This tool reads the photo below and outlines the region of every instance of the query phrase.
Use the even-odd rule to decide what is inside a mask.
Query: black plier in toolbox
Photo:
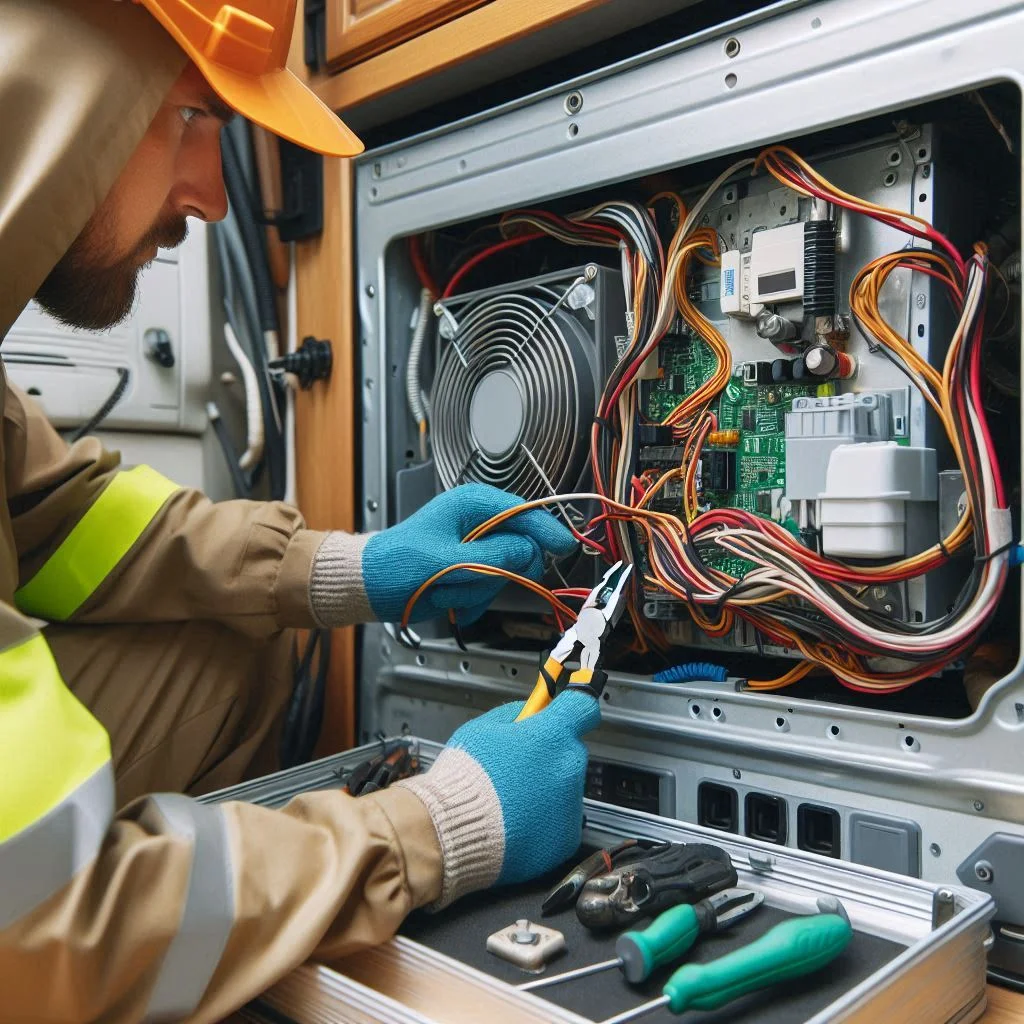
[[[599,697],[603,691],[607,676],[600,667],[603,644],[620,619],[625,607],[624,592],[632,567],[620,560],[606,572],[599,583],[591,591],[581,608],[575,624],[565,631],[556,646],[552,649],[539,673],[537,682],[517,721],[530,717],[549,705],[558,693],[566,662],[578,652],[580,667],[570,674],[566,688],[585,689]]]
[[[603,929],[629,924],[643,918],[655,916],[678,904],[694,904],[737,884],[737,873],[728,852],[717,846],[701,843],[668,843],[585,881],[576,904],[577,918],[589,929]]]
[[[355,766],[348,775],[344,787],[344,791],[354,796],[360,796],[386,788],[394,782],[417,774],[419,769],[418,744],[413,741],[397,740],[383,746],[381,752]]]

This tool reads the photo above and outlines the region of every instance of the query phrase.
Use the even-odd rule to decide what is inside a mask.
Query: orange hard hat
[[[225,103],[251,121],[296,144],[327,155],[352,156],[364,150],[359,138],[324,103],[285,66],[295,19],[296,0],[235,0],[231,4],[215,0],[134,0],[144,6],[175,39]]]

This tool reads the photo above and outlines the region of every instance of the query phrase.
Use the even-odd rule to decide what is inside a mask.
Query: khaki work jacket
[[[213,620],[255,637],[315,624],[308,593],[312,559],[324,535],[304,528],[298,512],[282,504],[234,501],[215,504],[144,467],[126,469],[93,438],[68,447],[30,400],[0,381],[0,1021],[218,1020],[310,956],[334,957],[389,938],[409,910],[439,898],[442,865],[435,831],[423,804],[410,791],[392,790],[355,800],[337,792],[310,793],[277,812],[237,803],[205,806],[178,794],[153,795],[116,810],[107,733],[64,685],[40,627],[47,622],[96,623]],[[184,64],[184,56],[142,8],[113,0],[0,0],[0,339],[102,199]]]

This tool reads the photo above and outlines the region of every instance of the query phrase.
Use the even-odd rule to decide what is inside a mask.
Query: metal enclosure
[[[1024,4],[995,0],[827,0],[807,5],[787,3],[477,118],[364,155],[356,167],[356,264],[362,384],[362,527],[381,530],[409,510],[396,485],[416,438],[404,410],[402,370],[419,289],[408,267],[395,257],[399,240],[410,234],[736,152],[1001,80],[1020,86],[1024,77]],[[907,873],[932,883],[969,885],[994,896],[1002,923],[990,964],[1024,977],[1024,944],[1012,940],[1013,925],[1024,926],[1018,894],[1024,890],[1024,860],[1010,855],[1024,835],[1024,681],[1019,667],[988,692],[975,714],[957,720],[736,691],[732,682],[667,689],[637,675],[614,673],[607,686],[603,725],[589,744],[596,764],[640,768],[652,773],[654,805],[661,815],[694,823],[717,797],[733,803],[730,828],[751,835],[760,796],[777,799],[784,844],[792,847],[820,821],[835,830],[834,854],[870,864],[881,849],[898,849]],[[524,697],[536,676],[536,656],[477,646],[464,653],[442,633],[423,630],[423,645],[415,651],[401,645],[392,626],[376,625],[362,631],[359,734],[412,732],[442,742],[462,722],[500,701]],[[569,90],[580,90],[583,105],[570,115],[564,101]],[[919,165],[904,161],[908,189]]]
[[[206,428],[205,404],[211,373],[211,306],[207,232],[204,224],[197,224],[179,249],[162,250],[140,277],[135,307],[126,322],[103,332],[80,331],[61,324],[31,301],[5,338],[4,359],[10,378],[36,398],[52,423],[59,428],[74,428],[89,420],[118,385],[118,369],[130,373],[126,392],[103,421],[106,429],[200,435]],[[157,344],[164,346],[159,361],[154,350]]]

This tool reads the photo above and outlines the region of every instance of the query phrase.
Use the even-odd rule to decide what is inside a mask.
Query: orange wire
[[[401,623],[403,629],[408,628],[411,614],[415,605],[429,587],[452,571],[463,569],[486,575],[501,577],[520,584],[542,597],[551,605],[557,616],[562,616],[569,621],[575,621],[576,613],[561,601],[549,590],[531,579],[503,569],[477,563],[459,563],[443,569],[436,573],[417,588],[405,606]]]

